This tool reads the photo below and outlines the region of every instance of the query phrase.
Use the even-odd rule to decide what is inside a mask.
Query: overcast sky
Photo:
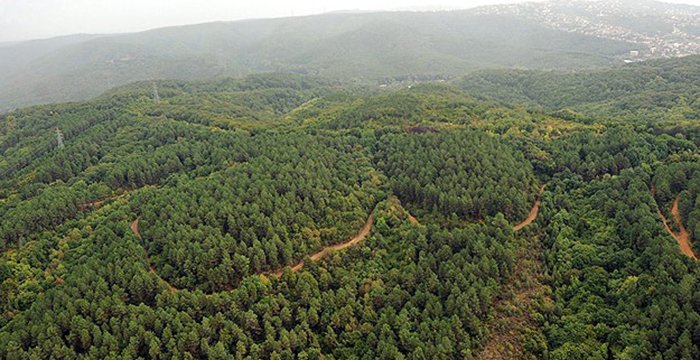
[[[370,10],[390,10],[406,8],[465,8],[489,4],[523,2],[523,0],[315,0],[142,0],[0,0],[0,42],[32,39],[79,33],[110,33],[138,31],[165,26],[250,18],[293,16],[315,14],[329,11],[355,9]],[[676,2],[700,5],[700,0],[671,0]]]

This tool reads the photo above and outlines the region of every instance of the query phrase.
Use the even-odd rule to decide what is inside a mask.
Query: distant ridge
[[[483,8],[468,10],[417,12],[360,12],[353,10],[310,16],[209,23],[162,28],[136,33],[109,35],[81,35],[19,43],[0,46],[0,111],[33,104],[81,100],[95,97],[108,89],[135,81],[155,79],[202,80],[224,77],[238,77],[254,73],[279,72],[306,74],[377,84],[418,77],[444,77],[459,76],[481,69],[506,68],[554,70],[574,70],[599,68],[622,63],[639,46],[624,40],[603,38],[545,26],[541,21],[512,13],[484,13]]]

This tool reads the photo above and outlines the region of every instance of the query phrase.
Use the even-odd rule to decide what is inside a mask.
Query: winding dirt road
[[[310,259],[315,262],[321,259],[334,251],[339,251],[355,245],[365,239],[370,232],[372,228],[374,220],[373,213],[371,213],[368,217],[365,223],[355,236],[346,242],[326,247],[320,251],[310,256]],[[290,268],[292,271],[296,272],[302,269],[304,265],[303,259]],[[415,217],[408,212],[406,212],[410,223],[417,226],[419,223]],[[284,272],[284,267],[273,272],[262,273],[267,274],[273,273],[279,276]]]
[[[539,210],[541,205],[541,201],[540,197],[544,190],[546,185],[542,185],[539,192],[538,198],[534,204],[527,218],[518,224],[513,227],[513,231],[518,231],[525,227],[529,225],[537,218]]]
[[[659,208],[657,210],[666,230],[678,243],[682,253],[691,258],[697,260],[697,258],[692,249],[689,239],[689,235],[682,221],[678,206],[679,202],[679,197],[677,196],[674,201],[671,211],[672,216],[679,229],[679,233],[675,233],[670,227],[666,218]]]
[[[372,228],[374,222],[373,213],[368,216],[368,217],[365,223],[355,236],[343,243],[325,247],[321,250],[311,255],[310,259],[315,262],[321,259],[334,251],[339,251],[353,246],[364,240],[369,234]],[[167,281],[158,275],[151,263],[149,255],[145,248],[143,248],[146,260],[149,268],[149,272],[156,275],[162,281],[167,285],[170,292],[175,292],[179,290]],[[140,240],[139,226],[140,218],[136,218],[130,225],[132,231]],[[265,275],[274,274],[278,276],[281,276],[287,266],[282,267],[282,268],[272,271],[258,273],[258,275]],[[297,272],[302,269],[305,261],[301,260],[291,267],[292,271]]]
[[[354,237],[347,241],[342,243],[326,247],[310,256],[310,259],[315,262],[321,259],[334,251],[342,250],[355,245],[365,239],[370,232],[374,222],[373,213],[368,216],[368,217],[365,223],[358,233]],[[292,271],[296,272],[302,269],[304,265],[304,261],[302,260],[291,267]],[[286,266],[273,272],[267,272],[262,274],[266,274],[272,273],[278,276],[282,275]]]
[[[311,255],[310,260],[315,262],[320,260],[329,254],[335,251],[339,251],[353,246],[364,240],[370,234],[374,221],[374,210],[368,217],[365,223],[355,236],[345,242],[325,247],[321,250]],[[525,220],[514,227],[515,231],[519,230],[533,222],[537,217],[540,205],[540,199],[538,198],[530,212],[529,216]],[[149,268],[149,272],[156,275],[162,281],[166,284],[171,292],[179,291],[173,286],[167,281],[158,275],[151,263],[149,254],[145,248],[143,248],[146,260]],[[130,225],[131,231],[141,240],[141,236],[139,230],[139,226],[140,218],[136,218]],[[273,274],[277,276],[281,276],[287,266],[285,266],[276,270],[261,272],[257,275],[268,275]],[[301,260],[291,267],[292,272],[297,272],[304,268],[304,261]],[[418,220],[411,214],[407,213],[409,222],[414,225],[419,224]],[[544,191],[544,185],[540,190],[540,194]]]

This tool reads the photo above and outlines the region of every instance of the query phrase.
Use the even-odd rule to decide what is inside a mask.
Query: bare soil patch
[[[538,198],[531,209],[528,217],[518,224],[514,226],[513,230],[518,231],[523,228],[531,224],[537,217],[541,205],[541,201],[538,195]],[[540,189],[540,196],[545,188],[544,184]]]

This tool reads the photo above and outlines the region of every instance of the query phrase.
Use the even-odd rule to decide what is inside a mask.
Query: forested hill
[[[577,69],[603,66],[622,61],[622,56],[637,47],[632,44],[547,28],[535,21],[512,15],[476,14],[470,11],[435,12],[343,13],[291,18],[215,23],[159,29],[140,33],[105,36],[70,37],[29,42],[0,47],[0,111],[24,105],[91,98],[112,87],[139,80],[158,79],[178,79],[191,80],[230,76],[237,77],[252,73],[276,71],[311,74],[350,79],[368,80],[375,84],[387,79],[428,78],[463,74],[474,69],[504,67],[559,69]]]
[[[700,358],[700,250],[700,168],[700,127],[692,117],[610,122],[607,117],[585,116],[480,100],[450,82],[391,88],[365,87],[312,76],[273,74],[204,82],[150,81],[125,85],[90,101],[28,107],[0,115],[0,358],[32,358],[389,359],[517,358],[578,359]]]
[[[542,107],[552,110],[568,108],[599,117],[621,117],[631,121],[640,121],[652,118],[657,120],[671,118],[683,118],[700,119],[700,56],[689,56],[684,58],[650,61],[601,70],[576,72],[519,71],[515,70],[485,71],[471,74],[457,81],[461,88],[479,98],[495,100],[505,103],[518,103]]]

